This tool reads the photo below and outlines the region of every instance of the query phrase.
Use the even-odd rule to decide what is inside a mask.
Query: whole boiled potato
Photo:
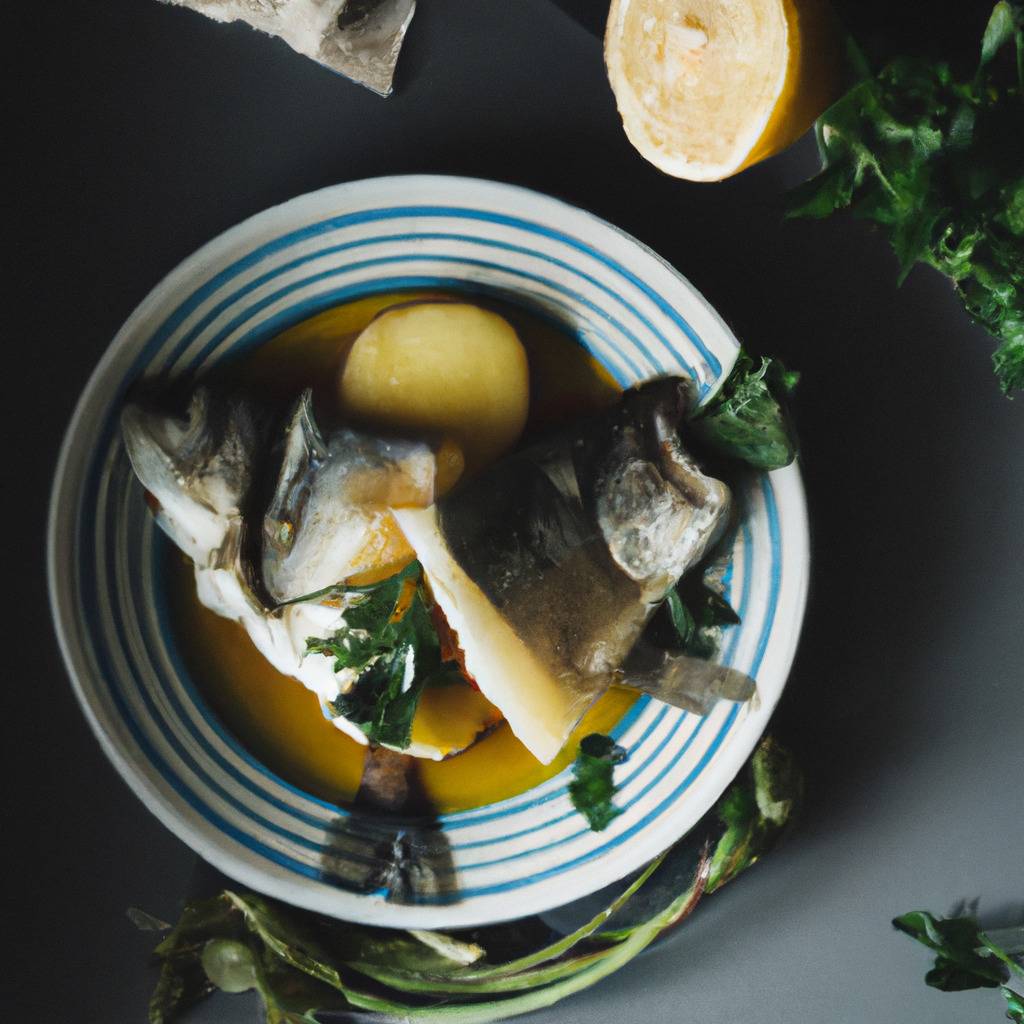
[[[462,450],[469,471],[486,464],[510,449],[520,436],[526,420],[529,401],[528,365],[525,351],[513,327],[500,315],[468,303],[431,301],[398,305],[382,312],[362,331],[351,348],[340,377],[340,398],[345,413],[358,420],[383,427],[452,438]]]

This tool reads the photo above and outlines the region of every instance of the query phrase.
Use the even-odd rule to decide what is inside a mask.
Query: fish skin
[[[611,432],[612,444],[600,460],[591,500],[600,529],[615,563],[643,588],[645,600],[657,601],[691,568],[696,565],[722,534],[731,508],[731,494],[726,484],[703,473],[683,446],[678,430],[691,402],[691,386],[685,379],[668,377],[650,381],[626,393]]]
[[[354,682],[353,670],[334,671],[334,658],[305,651],[308,638],[328,638],[340,628],[345,610],[335,602],[301,601],[283,606],[271,595],[251,554],[262,551],[262,530],[249,527],[254,518],[262,527],[265,513],[259,507],[264,468],[279,457],[271,443],[279,418],[236,389],[200,384],[189,393],[184,414],[172,407],[181,390],[155,382],[142,388],[121,412],[123,441],[135,474],[155,503],[154,518],[173,543],[193,561],[197,599],[217,615],[238,622],[274,670],[294,678],[316,694],[331,723],[362,745],[368,742],[360,727],[328,710],[328,705]],[[298,402],[288,422],[302,448],[307,442],[330,471],[343,463],[347,452],[363,469],[370,463],[376,471],[356,482],[359,501],[375,498],[373,511],[358,512],[364,527],[376,517],[389,516],[388,501],[418,499],[428,505],[433,496],[434,455],[426,444],[387,440],[344,430],[332,432],[325,441],[316,425],[308,392]],[[439,761],[449,752],[416,742],[406,752]],[[352,567],[336,560],[327,567],[329,587],[349,575]],[[412,459],[414,472],[387,474],[387,466],[399,466],[401,458]]]
[[[692,385],[682,378],[659,378],[629,390],[612,410],[502,459],[437,502],[437,522],[450,555],[562,690],[563,697],[550,707],[551,729],[564,741],[584,710],[613,683],[620,681],[625,663],[669,589],[699,562],[724,531],[732,504],[728,486],[702,473],[680,441],[677,430],[691,402]],[[489,692],[479,674],[481,688],[511,722],[510,695]],[[682,692],[678,679],[672,689]]]
[[[329,658],[319,655],[305,656],[306,637],[331,635],[341,622],[339,609],[318,605],[295,605],[277,612],[266,604],[246,558],[246,513],[260,455],[266,448],[273,421],[250,398],[239,392],[200,385],[191,392],[184,416],[168,410],[171,392],[154,401],[146,393],[125,405],[121,415],[122,438],[135,474],[156,503],[154,518],[163,531],[193,562],[197,596],[202,604],[218,615],[238,622],[275,670],[299,679],[325,703],[338,695],[340,685]],[[365,739],[356,726],[344,730],[357,739]]]
[[[126,405],[121,414],[121,428],[127,454],[138,479],[159,504],[156,521],[176,545],[197,563],[205,564],[225,540],[234,523],[241,529],[242,509],[252,483],[252,469],[256,451],[264,435],[264,426],[256,410],[245,398],[234,394],[217,396],[207,387],[198,387],[192,394],[184,417],[177,416],[147,402],[133,402]]]
[[[334,431],[325,440],[316,423],[310,391],[306,391],[297,403],[287,427],[277,485],[262,523],[262,581],[270,598],[278,605],[325,589],[366,569],[358,560],[367,549],[367,538],[384,535],[391,506],[428,506],[434,498],[436,462],[432,448],[423,442],[384,439],[346,429]]]
[[[689,384],[681,378],[661,378],[629,390],[612,411],[505,458],[438,503],[440,525],[455,558],[529,646],[547,658],[559,677],[613,675],[620,667],[667,590],[698,561],[722,533],[732,502],[726,485],[702,473],[684,449],[676,430],[688,406]],[[585,607],[567,595],[586,595]]]

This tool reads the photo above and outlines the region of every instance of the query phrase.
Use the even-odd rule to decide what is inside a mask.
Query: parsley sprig
[[[1024,996],[1008,984],[1015,979],[1018,990],[1024,981],[1024,969],[1019,961],[1024,949],[1024,926],[995,932],[986,932],[981,929],[977,920],[969,916],[944,919],[936,917],[926,911],[912,911],[894,919],[893,926],[929,948],[936,954],[934,965],[925,978],[926,984],[942,991],[951,992],[982,988],[999,988],[1007,1003],[1007,1017],[1018,1024],[1024,1024]]]
[[[786,369],[778,360],[765,357],[756,358],[741,349],[731,372],[719,391],[688,424],[688,430],[717,455],[744,462],[758,470],[770,471],[790,464],[797,456],[797,439],[788,409],[788,402],[799,381],[800,373]]]
[[[586,736],[581,740],[572,769],[573,778],[568,787],[569,796],[574,806],[586,819],[592,831],[603,831],[622,811],[611,802],[616,790],[613,778],[614,767],[626,760],[626,751],[607,735],[594,733]]]
[[[886,233],[900,263],[900,281],[918,262],[932,267],[951,279],[969,315],[999,341],[992,362],[1005,395],[1024,387],[1024,7],[1003,0],[995,5],[982,40],[980,61],[973,77],[961,81],[948,63],[901,56],[859,82],[823,114],[816,125],[823,170],[791,194],[789,216],[822,218],[844,208],[876,224]],[[853,63],[864,65],[856,51]]]
[[[430,600],[424,588],[422,567],[415,561],[397,574],[379,583],[366,586],[341,588],[338,593],[345,603],[342,626],[328,639],[308,638],[306,652],[333,656],[335,673],[353,669],[357,674],[353,685],[329,704],[331,710],[357,724],[371,741],[404,750],[410,744],[413,719],[424,687],[433,680],[448,676],[451,668],[442,662],[439,640],[430,613]]]

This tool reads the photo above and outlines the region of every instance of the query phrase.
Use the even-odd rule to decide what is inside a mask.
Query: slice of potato
[[[491,462],[514,445],[524,428],[529,404],[528,366],[525,351],[513,327],[503,317],[474,305],[460,302],[422,302],[396,306],[381,313],[360,333],[345,362],[340,379],[340,397],[344,413],[374,426],[452,437],[463,451],[469,471]]]

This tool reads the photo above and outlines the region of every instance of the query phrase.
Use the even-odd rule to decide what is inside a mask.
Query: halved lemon
[[[612,0],[605,40],[605,61],[627,137],[646,159],[669,175],[696,181],[721,180],[785,148],[803,134],[834,97],[839,67],[838,31],[826,0]]]

